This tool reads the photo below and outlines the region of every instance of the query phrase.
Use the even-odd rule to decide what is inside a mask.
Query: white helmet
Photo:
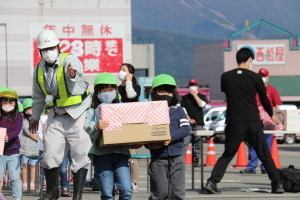
[[[39,49],[43,49],[56,46],[59,44],[59,40],[55,32],[51,30],[47,29],[44,29],[38,34],[37,39],[38,47]]]

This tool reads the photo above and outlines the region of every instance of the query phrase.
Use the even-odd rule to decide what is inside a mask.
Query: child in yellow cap
[[[17,103],[18,96],[15,90],[10,89],[6,88],[0,94],[0,101],[1,105],[0,112],[0,127],[6,129],[7,135],[3,138],[5,142],[3,156],[0,156],[0,181],[2,181],[6,169],[8,170],[11,182],[12,188],[12,193],[15,200],[21,199],[22,193],[21,187],[20,168],[20,146],[19,133],[21,132],[23,120],[22,114],[18,110],[18,101]],[[0,199],[4,199],[3,193],[0,193]]]

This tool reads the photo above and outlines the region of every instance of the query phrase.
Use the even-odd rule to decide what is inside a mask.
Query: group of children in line
[[[179,95],[176,89],[176,83],[173,77],[164,73],[155,77],[152,82],[151,97],[152,101],[157,101],[166,100],[168,103],[170,119],[170,128],[171,140],[161,143],[157,143],[145,144],[145,147],[150,150],[151,160],[149,167],[150,183],[150,199],[176,199],[180,200],[185,198],[185,164],[183,158],[183,140],[189,133],[190,129],[188,120],[186,114],[183,109],[177,105],[179,102]],[[97,75],[94,81],[94,88],[91,107],[87,112],[84,128],[91,139],[93,144],[89,152],[89,156],[94,166],[95,174],[100,183],[101,199],[114,199],[115,195],[115,184],[119,192],[119,199],[131,199],[132,193],[132,188],[131,175],[128,164],[128,160],[130,156],[129,150],[140,148],[142,145],[129,146],[99,147],[99,138],[105,128],[109,126],[110,121],[103,121],[99,112],[99,106],[102,104],[121,103],[118,88],[117,80],[113,74],[104,72]],[[6,143],[5,144],[3,156],[0,156],[0,181],[6,169],[9,171],[12,187],[13,195],[15,199],[20,199],[22,194],[22,190],[20,174],[20,154],[25,155],[22,163],[26,165],[27,161],[26,156],[38,153],[36,147],[36,142],[40,140],[39,136],[31,134],[28,130],[28,123],[31,113],[30,100],[25,100],[23,104],[24,106],[23,116],[18,111],[17,94],[14,90],[8,89],[4,89],[0,94],[1,109],[0,116],[0,127],[7,128],[7,135],[4,139]],[[19,134],[21,131],[23,125],[23,132],[19,140]],[[25,172],[22,178],[27,182]],[[23,165],[23,171],[28,169]],[[5,199],[1,193],[0,198]],[[27,187],[26,183],[23,187]]]
[[[9,173],[9,178],[6,176],[5,182],[11,181],[13,196],[17,199],[22,196],[22,191],[31,190],[35,190],[35,182],[36,178],[35,175],[37,159],[33,159],[29,162],[29,156],[38,156],[42,154],[42,150],[39,146],[43,140],[43,135],[46,131],[49,108],[46,106],[44,113],[41,117],[39,131],[35,134],[30,133],[29,128],[29,123],[32,113],[32,106],[33,100],[30,98],[25,99],[22,104],[17,102],[18,97],[16,91],[2,87],[0,87],[1,110],[0,117],[0,128],[6,128],[7,135],[5,139],[6,143],[4,147],[3,156],[0,156],[0,172],[1,178],[6,169]],[[68,158],[67,155],[60,167],[61,183],[61,195],[65,197],[69,197],[72,195],[68,193],[67,172]],[[2,193],[2,189],[4,180],[1,180],[0,200],[6,200]],[[28,167],[30,167],[30,179],[28,182]],[[21,177],[20,174],[20,169],[21,171]]]

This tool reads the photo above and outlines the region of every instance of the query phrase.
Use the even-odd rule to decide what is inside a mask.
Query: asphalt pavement
[[[221,194],[213,195],[201,192],[200,185],[200,167],[195,168],[195,190],[192,190],[191,181],[191,165],[187,165],[186,172],[186,199],[213,199],[241,199],[245,200],[258,199],[295,199],[300,200],[300,193],[294,193],[274,194],[270,193],[271,188],[269,179],[267,174],[262,174],[259,168],[256,174],[240,174],[239,171],[243,169],[238,169],[231,167],[237,162],[235,157],[231,162],[221,182],[217,185],[221,191]],[[300,169],[299,155],[300,149],[300,144],[296,143],[291,145],[281,144],[279,146],[279,151],[281,166],[284,168],[292,164],[297,168]],[[144,200],[148,199],[149,195],[146,188],[147,184],[146,161],[141,160],[139,163],[139,177],[140,175],[139,191],[134,193],[132,197],[133,200]],[[94,191],[89,187],[85,187],[82,200],[93,200],[100,199],[100,192]],[[22,199],[25,200],[34,200],[40,198],[32,193],[30,194],[24,192]],[[216,156],[219,157],[223,151],[225,145],[221,144],[215,144]],[[11,189],[4,188],[3,192],[8,200],[13,200]],[[204,178],[205,182],[210,175],[212,167],[204,167]],[[137,152],[141,154],[149,153],[147,149],[141,148]],[[207,143],[204,146],[204,160],[205,162],[206,155]],[[70,200],[73,198],[61,197],[60,199]],[[118,199],[117,195],[115,199]]]

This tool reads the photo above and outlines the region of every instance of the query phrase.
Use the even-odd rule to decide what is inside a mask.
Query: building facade
[[[89,84],[89,89],[93,91],[93,80],[97,73],[106,71],[113,73],[117,73],[121,63],[125,62],[132,63],[131,18],[131,0],[105,0],[93,1],[71,0],[60,1],[46,0],[15,0],[11,1],[1,1],[0,7],[0,85],[15,89],[20,96],[31,96],[32,78],[32,73],[37,62],[41,59],[38,51],[36,47],[36,38],[38,34],[44,27],[55,31],[60,39],[60,47],[63,52],[75,54],[84,63],[84,68],[85,78]]]

